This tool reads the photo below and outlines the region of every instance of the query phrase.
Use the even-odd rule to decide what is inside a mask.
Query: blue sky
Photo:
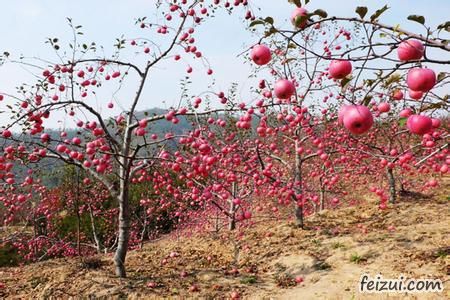
[[[0,52],[8,51],[14,55],[23,54],[27,56],[46,58],[53,57],[53,52],[44,42],[47,37],[57,37],[63,40],[70,40],[71,34],[65,17],[71,17],[75,24],[83,24],[86,39],[110,49],[116,38],[123,34],[128,37],[139,37],[143,34],[134,24],[135,18],[143,16],[155,17],[154,1],[136,0],[79,0],[75,1],[61,0],[17,0],[15,1],[3,1],[0,20],[1,35]],[[241,16],[231,16],[220,14],[199,29],[199,47],[211,63],[214,70],[218,89],[228,87],[231,82],[236,81],[240,82],[239,90],[245,95],[251,83],[247,78],[250,66],[242,64],[242,59],[235,56],[257,40],[245,31]],[[417,32],[421,30],[419,26],[405,19],[410,14],[424,15],[429,25],[434,26],[448,20],[450,8],[450,0],[403,0],[379,1],[347,0],[336,1],[326,0],[313,0],[306,6],[310,10],[323,7],[330,15],[345,16],[354,16],[355,6],[368,6],[371,12],[385,4],[392,8],[382,16],[383,22],[389,24],[401,23],[404,28]],[[157,70],[144,94],[146,99],[140,104],[139,109],[155,107],[167,107],[174,104],[179,95],[178,79],[185,75],[185,68],[171,64],[164,64]],[[272,15],[278,24],[288,26],[287,19],[294,7],[285,0],[252,0],[252,6],[261,8],[256,15],[263,16]],[[0,91],[12,92],[18,84],[29,79],[29,75],[17,66],[0,67]],[[205,90],[208,78],[201,74],[195,74],[192,80],[197,83],[192,86],[193,93]],[[126,98],[134,92],[126,88],[117,96]],[[0,122],[7,119],[5,115],[0,114]],[[107,101],[99,101],[100,110]],[[54,122],[52,126],[62,126]]]

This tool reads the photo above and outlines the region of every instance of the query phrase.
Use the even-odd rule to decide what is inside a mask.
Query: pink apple
[[[271,52],[269,48],[267,46],[263,45],[255,45],[252,49],[251,53],[250,54],[251,59],[258,65],[264,65],[270,62],[271,58]]]
[[[295,92],[295,88],[294,84],[290,81],[286,79],[281,79],[276,82],[276,83],[274,87],[275,96],[278,98],[283,99],[289,99]]]
[[[2,136],[5,138],[9,138],[13,135],[12,134],[10,130],[5,130],[2,132]]]
[[[441,124],[441,121],[439,119],[433,118],[432,119],[432,127],[435,128],[439,128]]]
[[[416,40],[409,40],[401,42],[397,50],[398,58],[402,61],[417,60],[421,59],[424,53],[424,47],[422,43],[420,41]]]
[[[396,100],[402,100],[404,96],[403,92],[400,90],[395,90],[392,94],[392,98]]]
[[[303,282],[304,280],[305,279],[301,276],[296,276],[295,278],[295,282],[298,283],[298,284]]]
[[[356,134],[362,134],[368,131],[372,127],[373,123],[373,117],[370,111],[366,106],[360,105],[351,105],[346,111],[344,115],[343,120],[344,127],[346,127],[351,133]]]
[[[399,114],[400,117],[405,118],[406,118],[412,115],[412,113],[411,109],[407,108],[407,109],[402,110]]]
[[[423,96],[423,92],[419,91],[415,91],[410,89],[408,92],[409,95],[411,99],[418,100],[420,100]]]
[[[408,87],[412,90],[417,91],[427,92],[433,88],[436,83],[436,76],[434,71],[430,69],[426,68],[413,68],[409,70],[407,77],[407,83]]]
[[[330,76],[334,79],[342,79],[344,78],[352,72],[352,66],[351,62],[344,60],[333,60],[330,65],[329,68],[329,72]]]
[[[351,105],[343,105],[340,109],[338,113],[338,123],[339,125],[343,125],[343,119],[345,114],[347,110],[347,109],[351,107]]]
[[[304,28],[307,22],[307,19],[302,20],[302,17],[307,16],[308,12],[305,8],[299,7],[293,11],[293,12],[291,16],[291,21],[293,25],[297,28]]]
[[[411,115],[410,117],[409,115],[407,122],[407,126],[409,130],[411,133],[418,134],[422,135],[429,132],[432,127],[432,121],[429,117],[421,115]]]
[[[391,107],[389,103],[383,102],[378,105],[378,111],[382,113],[389,112]]]

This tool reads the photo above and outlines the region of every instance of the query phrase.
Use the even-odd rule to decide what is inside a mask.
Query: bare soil
[[[450,225],[449,202],[450,180],[446,180],[439,190],[430,195],[416,194],[401,198],[395,206],[384,211],[379,210],[374,199],[368,199],[365,205],[326,211],[307,219],[308,230],[300,230],[285,222],[272,221],[257,225],[236,242],[237,237],[224,231],[220,237],[214,234],[178,238],[171,236],[145,245],[143,250],[131,251],[127,259],[128,279],[114,278],[111,255],[98,256],[82,262],[78,259],[56,259],[19,267],[0,269],[0,283],[5,284],[0,290],[0,298],[17,299],[66,298],[149,299],[172,298],[229,299],[233,291],[238,292],[242,299],[450,299],[448,284],[450,269]],[[379,272],[386,278],[398,278],[401,273],[408,278],[440,278],[446,288],[443,293],[411,294],[359,294],[358,289],[359,278],[365,272],[373,277]],[[302,283],[295,283],[296,276],[304,277]],[[170,252],[176,252],[178,256],[170,257]]]

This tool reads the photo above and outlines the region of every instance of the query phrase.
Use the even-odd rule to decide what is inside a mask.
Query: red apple
[[[12,134],[10,130],[5,130],[2,132],[2,136],[5,138],[9,138],[13,135]]]
[[[295,92],[295,88],[294,84],[290,81],[286,79],[281,79],[276,82],[276,83],[274,87],[275,96],[278,98],[283,99],[289,99]]]
[[[429,132],[432,127],[432,121],[429,117],[421,115],[412,115],[408,117],[407,123],[407,127],[411,133],[418,134],[422,135],[428,132]]]
[[[304,28],[307,22],[307,18],[306,17],[303,21],[302,18],[302,17],[307,16],[308,12],[305,8],[299,7],[293,11],[293,12],[291,16],[291,21],[293,25],[297,28]]]
[[[389,103],[383,102],[378,105],[378,111],[382,113],[389,112],[391,107]]]
[[[417,60],[421,59],[424,53],[424,47],[422,43],[420,41],[416,40],[408,40],[401,42],[397,50],[398,58],[402,61]]]
[[[267,46],[263,45],[255,45],[252,49],[251,53],[250,54],[251,59],[258,65],[264,65],[270,62],[271,58],[271,52],[269,48]]]
[[[423,96],[423,92],[419,91],[415,91],[410,89],[408,92],[411,99],[418,100],[420,100]]]
[[[410,89],[416,91],[427,92],[433,88],[436,83],[436,76],[434,71],[430,69],[426,68],[413,68],[409,70],[407,77],[407,84]]]
[[[439,119],[433,118],[432,119],[432,127],[435,128],[439,128],[441,124],[441,121]]]
[[[350,109],[351,105],[343,105],[340,109],[338,113],[338,123],[339,125],[343,125],[343,119],[345,114],[349,107]]]
[[[408,108],[403,110],[399,113],[400,118],[401,117],[406,118],[410,116],[411,114],[412,116],[412,112],[411,109]]]
[[[351,105],[346,111],[344,115],[343,120],[344,127],[346,127],[351,133],[356,134],[362,134],[368,131],[372,127],[373,123],[373,117],[370,111],[366,106],[360,105]]]
[[[330,65],[329,68],[329,72],[330,76],[334,79],[342,79],[344,78],[352,72],[352,65],[349,61],[343,60],[333,60]]]
[[[400,90],[395,90],[392,94],[392,98],[395,100],[402,100],[404,96],[403,92]]]

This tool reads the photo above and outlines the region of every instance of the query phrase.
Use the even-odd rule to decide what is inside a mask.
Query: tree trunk
[[[80,181],[79,170],[77,167],[76,172],[76,182],[77,184],[75,194],[76,194],[75,205],[75,209],[77,220],[77,248],[78,256],[82,256],[81,249],[81,217],[79,209],[80,186]]]
[[[229,217],[228,216],[229,221],[228,228],[231,232],[232,231],[236,229],[236,225],[235,210],[236,209],[235,205],[233,201],[234,199],[237,195],[237,186],[235,182],[233,182],[232,185],[232,197],[233,197],[230,202]]]
[[[323,183],[323,177],[320,177],[319,181],[320,185],[320,196],[319,201],[320,201],[319,205],[319,210],[321,211],[325,209],[325,187]]]
[[[219,233],[219,228],[220,230],[219,223],[219,212],[216,213],[215,224],[215,233]]]
[[[145,238],[147,233],[147,215],[145,207],[143,211],[144,218],[142,224],[143,224],[143,228],[141,232],[140,243],[140,249],[143,249],[144,243]]]
[[[101,253],[101,248],[102,248],[100,240],[97,233],[94,217],[92,208],[91,204],[88,204],[90,218],[91,224],[92,232],[96,247],[98,253]]]
[[[320,211],[324,210],[325,208],[325,189],[323,186],[320,191]]]
[[[119,209],[118,240],[117,247],[114,259],[116,271],[116,275],[119,277],[124,278],[126,277],[126,272],[125,263],[128,246],[129,242],[130,220],[129,195],[129,160],[122,158],[120,159],[119,182],[119,193],[118,197]]]
[[[301,157],[298,151],[299,146],[299,141],[298,138],[295,142],[295,158],[294,181],[294,185],[298,184],[298,186],[294,187],[296,194],[301,195],[302,193],[302,188],[301,184],[302,176],[302,162]],[[296,196],[294,194],[293,197],[295,209],[294,211],[296,227],[304,229],[303,207],[303,203],[300,204],[302,205],[298,205]]]
[[[128,248],[129,239],[130,223],[129,201],[128,194],[128,184],[126,184],[127,187],[121,190],[119,197],[119,218],[118,239],[118,243],[114,259],[116,270],[116,274],[118,277],[125,278],[126,276],[125,261]]]
[[[389,184],[390,198],[389,200],[391,204],[395,204],[396,200],[396,187],[395,180],[393,172],[394,171],[390,168],[388,168],[387,171],[388,180]]]

